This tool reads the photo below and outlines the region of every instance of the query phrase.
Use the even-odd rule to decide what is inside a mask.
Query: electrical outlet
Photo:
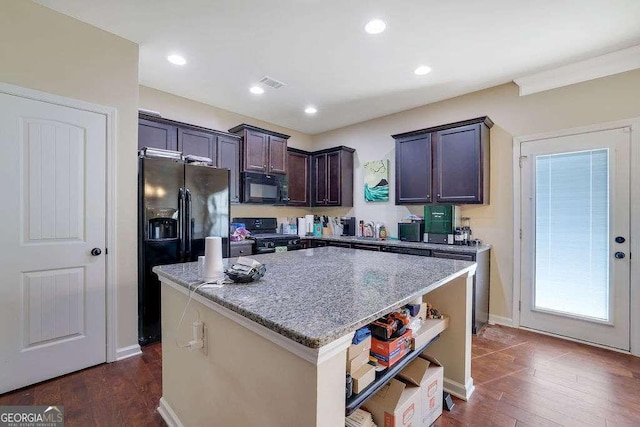
[[[204,328],[204,324],[199,321],[194,321],[192,325],[192,340],[189,344],[189,347],[191,350],[202,349],[204,344],[203,339],[204,334],[203,332]]]

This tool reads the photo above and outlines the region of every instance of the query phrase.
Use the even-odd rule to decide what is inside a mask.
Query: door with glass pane
[[[521,326],[629,351],[630,265],[629,257],[630,203],[630,131],[628,127],[524,142],[521,146],[521,210],[522,214],[521,265]]]

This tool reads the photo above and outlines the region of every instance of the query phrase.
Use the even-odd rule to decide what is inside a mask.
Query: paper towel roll
[[[302,237],[306,236],[306,229],[307,231],[306,222],[306,218],[304,217],[299,217],[297,220],[297,225],[298,237]]]
[[[314,215],[305,215],[306,229],[307,236],[308,235],[313,235],[314,231]]]
[[[224,270],[222,256],[222,237],[212,236],[214,237],[206,237],[205,242],[205,259],[203,277],[205,281],[211,281],[220,279],[224,277]]]

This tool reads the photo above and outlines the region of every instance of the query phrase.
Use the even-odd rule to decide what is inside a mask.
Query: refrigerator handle
[[[181,259],[185,252],[185,237],[184,224],[185,202],[185,197],[184,188],[180,188],[178,192],[178,235],[180,239],[179,252],[179,256]]]
[[[191,192],[189,189],[185,189],[185,219],[184,223],[185,227],[185,246],[186,250],[185,254],[187,258],[191,256],[192,248],[192,238],[191,215]]]

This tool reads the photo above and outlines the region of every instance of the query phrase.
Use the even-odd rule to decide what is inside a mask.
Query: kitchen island
[[[474,390],[470,375],[471,332],[469,326],[472,279],[476,265],[472,262],[330,247],[283,253],[256,255],[255,259],[267,265],[267,272],[261,280],[250,284],[206,285],[192,292],[201,282],[195,262],[154,268],[162,283],[163,393],[159,410],[168,425],[268,425],[344,426],[346,350],[356,329],[409,302],[428,301],[450,316],[450,326],[427,351],[443,363],[445,371],[445,389],[466,400]],[[191,326],[196,319],[205,325],[205,348],[191,350],[183,346],[192,339]],[[192,297],[180,329],[178,325],[190,293]]]

